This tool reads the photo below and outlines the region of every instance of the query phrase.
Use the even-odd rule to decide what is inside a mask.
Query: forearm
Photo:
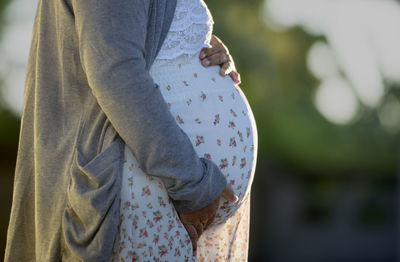
[[[100,106],[116,130],[134,154],[142,170],[147,174],[160,177],[164,182],[170,196],[177,201],[176,206],[179,212],[189,212],[199,209],[213,201],[220,193],[226,184],[226,180],[221,172],[213,162],[197,155],[189,138],[177,124],[170,111],[159,89],[145,68],[144,47],[147,23],[148,2],[137,0],[122,0],[118,1],[106,0],[73,1],[82,65],[87,76],[89,85]]]

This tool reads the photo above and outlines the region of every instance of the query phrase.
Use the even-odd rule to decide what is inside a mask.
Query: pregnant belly
[[[199,156],[212,160],[220,169],[225,176],[239,198],[238,204],[231,204],[221,198],[220,204],[214,224],[222,223],[235,212],[240,205],[249,195],[250,189],[254,175],[257,155],[257,131],[254,117],[248,102],[243,92],[233,81],[229,76],[219,76],[219,66],[203,67],[196,53],[191,59],[183,56],[168,63],[155,61],[150,71],[154,81],[158,84],[172,114],[183,131],[187,134]]]

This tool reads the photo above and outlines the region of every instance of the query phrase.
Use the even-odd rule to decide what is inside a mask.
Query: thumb
[[[185,227],[191,240],[192,244],[193,255],[194,257],[197,251],[197,247],[198,235],[196,230],[194,226],[192,225],[185,226]]]
[[[224,190],[223,189],[222,195],[225,199],[231,202],[235,203],[239,200],[238,196],[235,195],[233,190],[230,184],[227,184],[227,185]]]

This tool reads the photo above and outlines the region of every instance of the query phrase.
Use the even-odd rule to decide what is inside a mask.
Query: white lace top
[[[203,0],[177,0],[177,4],[173,20],[165,40],[156,58],[159,62],[171,60],[179,56],[189,56],[198,52],[204,47],[211,47],[210,43],[214,22],[211,14]]]

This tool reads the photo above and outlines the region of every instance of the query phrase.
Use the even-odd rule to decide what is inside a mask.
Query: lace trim
[[[212,16],[203,0],[177,0],[177,5],[171,26],[166,38],[156,59],[173,59],[183,54],[193,54],[200,51],[204,47],[211,47],[210,43],[212,35],[214,21],[213,21]]]
[[[215,24],[211,14],[203,0],[177,0],[177,6],[175,12],[174,19],[170,27],[170,31],[183,31],[189,26],[194,23],[201,24]]]
[[[172,59],[175,57],[185,53],[193,53],[198,51],[204,47],[211,47],[210,43],[212,34],[212,30],[208,25],[203,25],[193,24],[184,31],[186,32],[176,32],[170,31],[167,36],[165,41],[157,57],[161,59]]]
[[[173,59],[157,59],[154,61],[150,70],[154,70],[155,67],[163,66],[167,65],[172,66],[179,66],[179,64],[188,64],[201,63],[199,56],[199,52],[198,51],[190,54],[186,53],[179,55]]]

